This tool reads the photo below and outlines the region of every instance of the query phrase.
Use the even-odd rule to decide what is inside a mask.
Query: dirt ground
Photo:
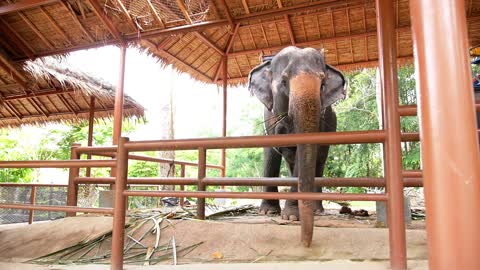
[[[314,264],[321,263],[322,269],[370,269],[388,269],[389,248],[388,243],[388,230],[384,228],[375,228],[375,217],[356,217],[340,215],[327,211],[327,215],[316,217],[313,243],[311,248],[305,248],[300,243],[300,230],[297,222],[286,222],[277,217],[268,217],[255,215],[224,217],[214,221],[200,221],[191,219],[165,220],[161,223],[159,246],[171,247],[173,238],[176,245],[177,265],[214,264],[216,267],[204,269],[224,269],[221,264],[228,263],[228,269],[238,269],[234,266],[239,263],[253,263],[266,267],[257,269],[290,269],[286,265],[296,262],[295,269],[300,262]],[[108,233],[111,229],[112,217],[92,216],[80,216],[78,217],[21,226],[10,226],[5,229],[0,226],[0,269],[109,269],[102,264],[84,268],[80,266],[55,266],[19,264],[7,264],[11,262],[24,262]],[[407,231],[408,256],[410,269],[427,269],[427,257],[426,238],[423,221],[414,221]],[[145,234],[141,242],[146,247],[155,246],[156,233],[152,233],[153,222],[147,221],[131,235],[135,239],[139,239]],[[111,240],[107,237],[97,249],[86,253],[86,257],[93,257],[99,254],[109,254]],[[161,256],[157,262],[164,265],[173,264],[173,252],[167,248],[165,252],[151,257]],[[127,245],[133,245],[133,240],[127,240]],[[139,269],[137,265],[126,269]],[[108,263],[108,258],[102,262]]]

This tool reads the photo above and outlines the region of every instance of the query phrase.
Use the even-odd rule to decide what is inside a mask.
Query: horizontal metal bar
[[[0,183],[0,187],[34,187],[32,186],[39,187],[68,187],[68,185],[57,184],[53,184],[29,183]]]
[[[117,146],[79,146],[81,147],[76,147],[75,150],[78,154],[90,154],[109,153],[115,153],[117,150]]]
[[[334,193],[317,193],[313,192],[309,193],[305,192],[301,193],[295,192],[284,193],[274,192],[211,192],[199,191],[195,192],[181,191],[139,191],[127,190],[123,192],[124,196],[134,196],[157,197],[176,197],[183,198],[187,197],[202,198],[220,198],[253,199],[275,199],[298,200],[335,200],[358,201],[383,201],[387,200],[387,194],[356,194]]]
[[[73,212],[94,213],[109,214],[113,214],[113,208],[90,208],[70,206],[57,206],[43,205],[21,204],[0,204],[0,208],[9,209],[16,209],[35,210],[42,211],[65,212]]]
[[[35,159],[34,161],[0,161],[0,168],[72,168],[95,167],[116,167],[116,160],[44,160],[40,161]]]
[[[411,105],[405,105],[399,106],[398,111],[400,116],[417,116],[417,105],[415,104]],[[475,104],[475,108],[477,112],[480,112],[480,104]]]
[[[404,177],[417,178],[421,178],[423,175],[422,170],[403,170],[402,172],[402,176]]]
[[[159,151],[174,150],[195,150],[201,147],[208,149],[238,148],[261,147],[281,147],[294,146],[298,144],[345,144],[368,143],[380,143],[385,141],[385,132],[382,130],[374,130],[376,131],[336,132],[330,132],[282,135],[260,136],[227,137],[200,139],[170,140],[144,141],[131,141],[126,143],[125,146],[128,151],[151,151],[155,150]]]
[[[198,163],[185,161],[168,159],[152,157],[148,156],[140,155],[128,155],[128,159],[133,160],[148,161],[152,162],[165,163],[178,165],[191,166],[198,167]],[[95,154],[96,156],[115,157],[117,153],[113,152],[115,153],[99,153]],[[223,169],[223,166],[219,165],[206,164],[207,169],[208,168],[215,169]]]
[[[201,182],[208,186],[294,186],[298,184],[297,178],[269,178],[265,177],[251,178],[235,178],[217,177],[215,178],[206,178]],[[385,187],[385,182],[384,178],[315,178],[315,185],[321,187]],[[174,178],[128,178],[127,184],[132,185],[197,185],[198,181],[197,178]],[[115,184],[115,177],[109,177],[97,178],[91,177],[78,177],[74,180],[78,184]],[[404,187],[423,187],[423,182],[421,178],[404,178]]]

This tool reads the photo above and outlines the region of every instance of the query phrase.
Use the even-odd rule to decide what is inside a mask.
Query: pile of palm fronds
[[[176,208],[174,211],[166,211],[157,209],[141,210],[133,211],[129,213],[127,222],[125,228],[124,262],[136,264],[155,264],[162,261],[171,260],[174,265],[177,261],[177,256],[185,256],[204,242],[200,242],[189,246],[178,246],[175,242],[175,238],[173,237],[163,245],[159,244],[162,230],[169,226],[174,226],[171,219],[176,219],[189,218],[193,216],[188,210]],[[110,249],[112,233],[111,231],[94,239],[78,243],[78,244],[33,260],[30,262],[44,264],[88,264],[95,263],[106,264],[110,263],[111,251]],[[145,244],[145,238],[154,235],[155,237],[154,244]]]

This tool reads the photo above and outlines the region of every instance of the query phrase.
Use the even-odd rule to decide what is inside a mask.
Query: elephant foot
[[[278,215],[281,211],[280,205],[278,200],[262,200],[261,206],[260,207],[258,213],[264,215]]]
[[[283,220],[297,221],[300,220],[299,208],[298,207],[298,202],[296,201],[287,200],[285,203],[285,206],[281,214]]]
[[[314,206],[314,215],[318,215],[316,216],[323,215],[325,211],[325,210],[323,206],[322,201],[315,201]]]

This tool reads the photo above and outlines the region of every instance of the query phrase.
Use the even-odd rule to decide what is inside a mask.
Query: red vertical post
[[[112,251],[111,264],[112,270],[122,270],[123,268],[124,235],[126,211],[128,199],[123,193],[127,187],[128,165],[128,151],[125,147],[125,143],[130,139],[121,137],[118,141],[116,175],[116,180],[114,202],[113,228],[112,233],[112,245],[111,249]]]
[[[222,137],[226,137],[227,135],[227,103],[228,73],[228,55],[226,55],[222,58],[223,64],[222,63],[223,75],[223,108],[222,129]],[[222,149],[221,162],[221,164],[223,168],[221,171],[221,177],[225,177],[226,167],[226,149]]]
[[[183,163],[180,168],[181,168],[180,171],[180,176],[181,178],[185,178],[185,166]],[[180,206],[183,207],[184,205],[184,198],[182,198],[184,197],[180,198]],[[185,186],[184,185],[180,185],[180,190],[183,191],[185,190]]]
[[[386,133],[386,140],[384,146],[385,155],[384,170],[386,181],[386,191],[388,195],[387,208],[387,219],[389,230],[391,268],[394,270],[403,270],[407,269],[406,256],[406,237],[404,215],[404,203],[401,152],[401,139],[400,120],[398,112],[399,101],[398,94],[398,87],[396,49],[396,43],[395,16],[394,1],[390,0],[376,0],[377,16],[377,25],[379,56],[379,68],[383,101],[384,129]]]
[[[123,117],[124,93],[124,82],[125,74],[126,52],[126,45],[122,45],[120,48],[120,65],[118,82],[116,90],[115,98],[114,113],[113,139],[113,144],[116,145],[118,141],[121,136],[122,123]]]
[[[36,187],[35,185],[31,185],[31,190],[30,203],[31,205],[35,205],[36,197]],[[29,213],[29,224],[32,224],[34,220],[34,211],[32,208]]]
[[[78,184],[75,183],[75,178],[79,176],[79,168],[70,168],[69,171],[69,177],[67,195],[67,206],[77,206],[78,188]],[[71,159],[74,160],[80,159],[80,156],[76,150],[76,148],[80,146],[80,144],[74,143],[71,147]],[[72,216],[76,216],[76,213],[72,212],[67,212],[66,215],[67,217]]]
[[[93,144],[93,133],[94,123],[95,103],[95,98],[96,97],[92,96],[90,98],[90,103],[89,120],[89,124],[87,142],[87,146],[92,146]],[[86,169],[86,177],[90,177],[91,175],[91,168],[89,167],[87,168]],[[87,159],[91,159],[91,155],[89,153],[87,156]]]
[[[205,191],[205,184],[202,183],[204,179],[206,176],[206,149],[202,148],[199,148],[198,151],[198,191]],[[197,218],[203,220],[205,219],[205,198],[197,198]]]
[[[426,218],[429,262],[430,269],[459,269],[466,270],[480,269],[480,235],[477,231],[480,227],[480,216],[476,214],[480,206],[480,163],[478,138],[474,105],[474,97],[471,80],[470,60],[468,56],[468,36],[464,0],[411,0],[410,5],[415,53],[415,63],[417,75],[417,91],[419,95],[419,112],[424,186],[427,220]]]

